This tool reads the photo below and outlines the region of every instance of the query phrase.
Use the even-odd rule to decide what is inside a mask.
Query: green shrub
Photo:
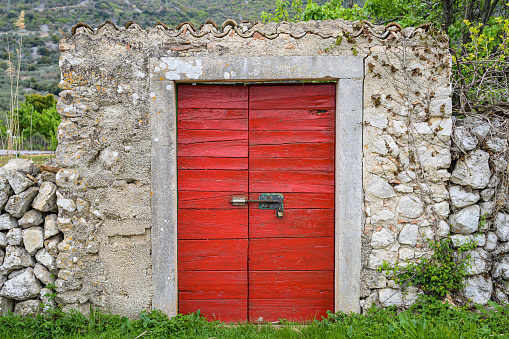
[[[393,278],[397,284],[404,286],[415,286],[423,290],[424,293],[433,297],[442,298],[449,294],[456,292],[464,287],[463,281],[467,274],[467,270],[471,265],[469,251],[476,247],[476,243],[471,241],[454,249],[450,236],[437,241],[433,240],[429,241],[429,246],[432,253],[429,258],[423,256],[418,262],[410,262],[406,266],[396,263],[393,265],[385,262],[377,271],[383,271],[389,276]]]

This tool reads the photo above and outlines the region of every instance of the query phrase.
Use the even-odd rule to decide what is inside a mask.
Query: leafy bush
[[[393,265],[386,262],[377,270],[382,271],[394,279],[396,283],[405,286],[415,286],[423,290],[426,294],[434,297],[441,298],[458,291],[464,287],[463,281],[471,264],[468,252],[476,247],[475,243],[471,241],[455,249],[453,247],[452,240],[448,237],[436,241],[432,239],[429,243],[430,250],[432,251],[430,258],[423,257],[417,262],[411,262],[404,266],[398,263]]]

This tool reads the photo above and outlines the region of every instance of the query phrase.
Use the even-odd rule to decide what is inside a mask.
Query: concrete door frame
[[[362,216],[363,208],[362,169],[362,134],[364,58],[351,56],[282,56],[240,57],[236,56],[206,57],[172,57],[150,58],[149,65],[150,117],[151,139],[152,226],[151,230],[153,270],[153,308],[160,309],[171,317],[178,314],[177,248],[177,161],[176,120],[177,112],[176,83],[181,82],[251,82],[297,80],[336,81],[335,200],[335,312],[359,312],[360,288]]]

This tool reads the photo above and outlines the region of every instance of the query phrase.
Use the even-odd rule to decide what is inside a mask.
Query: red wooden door
[[[306,321],[325,315],[327,310],[333,310],[334,230],[334,122],[335,85],[286,85],[240,86],[183,85],[178,87],[178,184],[179,200],[178,225],[179,313],[200,311],[209,318],[225,321],[275,321],[281,318],[296,321]],[[261,193],[281,193],[284,197],[284,217],[277,219],[275,210],[262,210],[256,203],[245,206],[234,206],[229,202],[232,195],[248,195],[252,199],[257,199]]]

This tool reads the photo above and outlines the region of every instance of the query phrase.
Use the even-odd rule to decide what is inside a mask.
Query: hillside
[[[0,0],[0,71],[8,69],[9,50],[11,54],[11,60],[15,61],[16,51],[19,34],[14,25],[21,11],[24,10],[26,27],[23,33],[23,42],[20,81],[20,97],[23,98],[25,93],[49,93],[58,94],[59,71],[58,66],[59,55],[58,43],[61,36],[58,27],[69,33],[72,26],[79,22],[84,22],[95,27],[107,20],[123,26],[127,21],[134,21],[145,27],[151,27],[159,20],[172,28],[184,21],[190,21],[197,25],[204,24],[208,19],[220,24],[229,17],[235,20],[260,20],[261,11],[272,11],[275,7],[275,0],[195,0],[191,1],[179,0],[83,0]],[[6,72],[1,72],[0,81],[0,112],[9,110],[10,80]],[[316,3],[323,4],[326,0],[321,0]]]

